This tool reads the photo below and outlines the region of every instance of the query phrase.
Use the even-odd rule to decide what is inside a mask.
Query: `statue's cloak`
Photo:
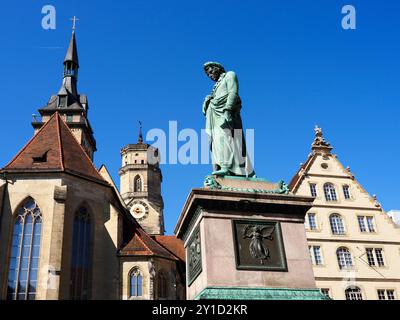
[[[214,86],[211,100],[204,103],[203,107],[206,117],[206,131],[210,139],[210,144],[212,155],[214,170],[222,168],[228,168],[232,175],[243,176],[254,176],[253,167],[247,155],[242,123],[240,112],[242,107],[241,100],[238,94],[239,89],[237,75],[232,71],[221,74],[218,81]]]

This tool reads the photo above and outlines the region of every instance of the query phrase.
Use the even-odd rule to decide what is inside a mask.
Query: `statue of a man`
[[[213,169],[212,175],[225,176],[240,176],[251,177],[256,175],[249,160],[247,155],[242,123],[240,112],[242,106],[238,91],[239,89],[237,75],[232,71],[226,72],[223,66],[216,62],[207,62],[204,66],[204,70],[209,78],[216,82],[213,88],[211,95],[206,96],[203,106],[203,112],[206,117],[206,131],[210,139],[210,146],[212,155]]]

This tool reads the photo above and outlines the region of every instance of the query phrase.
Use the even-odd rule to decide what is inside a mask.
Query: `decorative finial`
[[[140,121],[138,121],[140,126],[139,129],[138,143],[143,143],[142,127],[142,122]]]
[[[321,152],[325,154],[330,154],[330,152],[332,148],[329,142],[326,142],[323,136],[323,133],[321,128],[317,125],[316,125],[314,129],[315,133],[315,138],[312,144],[312,149],[314,152],[317,151]]]
[[[79,19],[75,16],[72,16],[74,17],[69,19],[72,21],[73,21],[72,31],[75,32],[76,28],[76,21],[77,21],[81,20]]]

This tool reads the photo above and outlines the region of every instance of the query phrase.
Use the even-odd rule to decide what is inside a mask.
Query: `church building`
[[[185,299],[185,259],[182,242],[174,236],[164,236],[163,202],[161,194],[162,175],[159,166],[158,150],[144,144],[140,133],[138,142],[122,148],[121,187],[120,194],[104,164],[97,170],[93,163],[96,143],[88,115],[89,107],[87,96],[79,93],[77,86],[79,65],[75,31],[73,32],[63,65],[63,80],[60,89],[39,112],[41,116],[33,119],[34,136],[27,143],[1,170],[0,191],[0,299],[20,300],[69,299]]]

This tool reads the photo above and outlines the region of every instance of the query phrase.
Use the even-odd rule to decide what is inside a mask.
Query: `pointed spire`
[[[75,36],[76,25],[76,21],[79,20],[75,16],[71,19],[73,22],[72,33],[68,49],[64,60],[64,64],[68,63],[66,62],[71,62],[77,65],[75,66],[79,69],[79,65],[77,48]]]
[[[142,122],[140,121],[138,121],[140,126],[139,128],[138,143],[141,144],[143,143],[142,126]]]
[[[330,145],[330,143],[325,141],[322,130],[317,124],[314,129],[315,133],[315,138],[312,144],[312,149],[313,153],[331,154],[331,150],[334,148]]]
[[[70,94],[76,98],[78,94],[77,89],[77,85],[79,64],[75,33],[76,26],[75,25],[77,19],[74,15],[73,19],[73,24],[72,33],[68,49],[63,63],[64,67],[63,83],[58,93],[59,96],[64,96],[64,98],[59,102],[59,106],[64,107],[71,104],[70,101],[66,101],[69,99],[68,96]]]

